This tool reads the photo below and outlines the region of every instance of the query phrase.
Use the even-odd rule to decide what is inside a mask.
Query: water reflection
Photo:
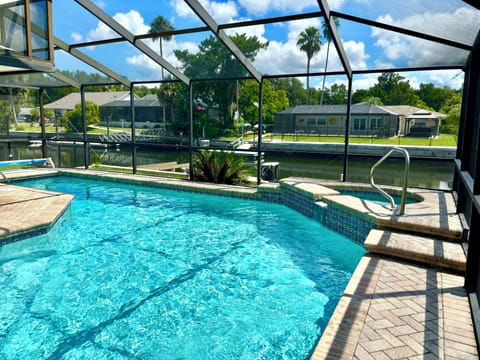
[[[265,161],[278,161],[280,164],[278,176],[282,178],[291,176],[340,180],[343,169],[343,157],[335,155],[272,154],[266,153]],[[448,161],[411,159],[409,186],[440,189],[451,189],[453,177],[454,163],[452,159]],[[74,146],[62,144],[49,145],[47,152],[58,167],[84,167],[84,149],[83,144],[79,143]],[[130,148],[122,145],[118,148],[90,147],[90,163],[99,163],[118,166],[132,166],[132,152]],[[189,156],[188,152],[180,149],[164,150],[138,147],[136,151],[137,157],[137,165],[175,161],[179,163],[188,163]],[[375,177],[376,183],[401,185],[403,177],[404,165],[403,159],[390,158],[376,170]],[[348,162],[347,175],[347,180],[357,182],[368,182],[370,168],[379,159],[376,157],[350,157]],[[29,143],[17,142],[11,144],[9,149],[6,143],[0,143],[0,160],[8,160],[11,153],[13,159],[21,159],[42,157],[41,147],[32,147]]]

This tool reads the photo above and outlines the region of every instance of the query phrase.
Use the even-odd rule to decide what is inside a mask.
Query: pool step
[[[466,269],[466,258],[461,244],[447,241],[436,238],[380,229],[372,229],[364,243],[365,248],[372,253],[381,254],[397,258],[409,260],[436,267],[453,270],[454,271],[464,273]]]

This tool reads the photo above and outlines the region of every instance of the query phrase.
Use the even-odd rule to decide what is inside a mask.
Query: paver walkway
[[[467,295],[463,285],[464,277],[437,269],[369,254],[363,257],[343,295],[311,359],[357,359],[361,360],[380,359],[478,359],[477,349]]]

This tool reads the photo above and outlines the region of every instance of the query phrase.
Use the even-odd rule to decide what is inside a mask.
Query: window
[[[366,126],[367,120],[366,118],[354,118],[353,121],[353,129],[356,130],[366,130]]]
[[[383,128],[383,118],[371,118],[370,121],[370,130],[374,130],[378,129]]]

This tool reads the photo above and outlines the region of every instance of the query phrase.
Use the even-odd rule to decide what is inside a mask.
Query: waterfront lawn
[[[388,138],[366,137],[349,137],[350,143],[366,144],[395,145],[430,146],[444,146],[457,147],[457,136],[452,134],[440,134],[439,138],[434,138],[396,137]],[[317,142],[340,143],[344,143],[344,138],[340,136],[297,135],[275,135],[271,133],[263,134],[263,141],[274,141]],[[38,124],[24,123],[19,123],[18,128],[11,127],[11,131],[40,132],[41,128]],[[107,127],[89,126],[88,133],[93,134],[107,134]],[[243,136],[245,141],[253,141],[257,136],[250,132]],[[57,133],[57,128],[53,125],[46,125],[46,132],[51,133]],[[121,132],[130,131],[130,128],[116,128],[110,127],[110,132]],[[237,137],[221,137],[222,140],[235,141]],[[66,132],[64,128],[58,126],[58,133]]]
[[[368,144],[391,145],[433,146],[447,146],[456,147],[457,143],[457,136],[452,134],[440,134],[440,137],[431,139],[429,138],[403,137],[382,138],[370,137],[349,137],[349,143]],[[344,143],[344,138],[339,136],[323,136],[293,135],[282,135],[264,134],[262,138],[265,141],[311,142]],[[253,141],[253,135],[244,136],[244,141]],[[236,139],[233,138],[232,141]]]

